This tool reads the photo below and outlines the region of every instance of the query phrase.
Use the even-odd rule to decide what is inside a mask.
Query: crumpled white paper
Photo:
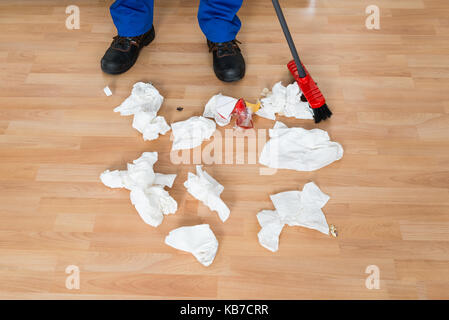
[[[201,116],[194,116],[184,121],[175,122],[171,126],[172,130],[173,138],[172,150],[176,150],[189,149],[194,148],[202,144],[203,141],[210,138],[215,131],[216,127],[215,122],[211,120]]]
[[[328,201],[330,197],[322,192],[317,185],[312,182],[304,184],[303,191],[289,191],[276,194],[270,196],[271,199],[281,220],[290,226],[301,226],[317,230],[325,234],[329,234],[329,228],[324,215],[321,209]]]
[[[278,250],[279,242],[279,237],[285,223],[281,220],[278,214],[275,210],[262,210],[257,214],[257,218],[259,223],[262,228],[258,234],[259,243],[264,247],[273,252],[275,252]]]
[[[325,234],[329,234],[329,227],[323,212],[321,210],[328,201],[330,197],[321,191],[315,183],[311,182],[305,184],[302,191],[289,191],[276,194],[270,196],[276,210],[262,210],[257,216],[259,224],[262,228],[258,234],[260,244],[269,250],[274,252],[278,250],[279,236],[285,224],[292,226],[300,226],[317,230]]]
[[[145,223],[155,227],[161,224],[163,220],[163,215],[174,214],[177,209],[177,203],[164,188],[166,186],[171,188],[176,177],[176,174],[162,174],[154,172],[153,167],[158,158],[157,152],[144,152],[140,157],[127,165],[127,170],[117,170],[111,171],[107,170],[102,173],[100,177],[101,181],[107,186],[111,188],[125,188],[130,190],[130,200]]]
[[[189,172],[188,177],[184,184],[190,194],[197,199],[207,206],[213,211],[217,211],[220,219],[224,222],[227,220],[230,214],[230,210],[220,197],[220,196],[224,189],[224,187],[220,184],[212,177],[205,171],[202,170],[202,166],[198,165],[196,168],[196,174]]]
[[[289,128],[281,122],[277,121],[272,129],[269,130],[270,139],[265,145],[260,155],[259,162],[260,163],[271,168],[284,169],[290,169],[300,171],[313,171],[328,165],[337,160],[341,159],[343,155],[343,148],[339,143],[331,141],[327,132],[318,128],[308,130],[298,127]]]
[[[161,116],[156,116],[163,102],[163,98],[155,87],[149,83],[137,82],[133,87],[131,94],[122,104],[114,109],[114,112],[119,112],[123,116],[134,115],[132,127],[142,133],[144,140],[153,140],[158,138],[159,134],[164,134],[171,129],[170,127],[166,122],[165,118]]]
[[[203,117],[213,118],[219,126],[224,126],[230,123],[231,119],[231,114],[238,100],[238,99],[220,94],[217,94],[210,98],[206,105],[203,113]]]
[[[276,113],[288,117],[294,117],[298,119],[313,119],[313,112],[308,103],[309,102],[302,102],[300,98],[302,93],[296,81],[294,83],[290,84],[286,87],[283,86],[281,82],[276,83],[273,87],[271,92],[266,97],[261,99],[262,107],[255,113],[259,116],[273,120],[276,120]]]
[[[166,236],[165,241],[166,244],[176,249],[192,253],[199,262],[205,266],[209,266],[214,260],[218,247],[218,242],[214,234],[208,224],[200,224],[202,225],[188,226],[181,227],[173,230]]]

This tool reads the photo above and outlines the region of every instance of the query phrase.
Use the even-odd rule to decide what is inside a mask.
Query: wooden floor
[[[103,75],[98,63],[115,32],[108,10],[109,1],[4,0],[0,2],[0,298],[51,299],[143,298],[220,299],[449,299],[449,3],[444,0],[316,0],[283,0],[285,13],[304,61],[323,91],[334,114],[331,120],[315,126],[310,120],[280,119],[290,126],[324,129],[346,149],[343,159],[314,173],[282,170],[271,176],[259,176],[259,165],[209,165],[204,168],[226,187],[222,197],[231,207],[231,218],[225,223],[187,193],[182,184],[195,165],[173,165],[170,161],[170,135],[146,143],[131,125],[132,119],[115,114],[112,109],[123,101],[136,81],[152,81],[166,99],[161,111],[169,123],[201,114],[206,101],[217,92],[254,101],[264,87],[271,87],[276,81],[291,81],[285,65],[291,58],[269,0],[246,0],[240,13],[244,25],[238,37],[247,62],[246,79],[234,84],[223,84],[214,77],[205,41],[196,21],[197,0],[156,0],[156,39],[142,54],[134,68],[121,76]],[[128,190],[112,190],[102,185],[98,175],[106,169],[121,169],[144,151],[159,151],[160,161],[154,166],[157,172],[179,174],[170,192],[179,204],[179,210],[156,229],[145,224],[130,203]],[[308,229],[288,227],[281,234],[279,251],[274,254],[258,245],[256,212],[273,208],[268,195],[301,188],[308,181],[314,181],[332,198],[324,209],[328,222],[338,227],[338,239]],[[164,236],[175,227],[209,222],[220,243],[215,262],[206,269],[191,256],[164,245]],[[65,29],[66,5],[77,4],[81,11],[81,30]],[[365,8],[372,3],[380,6],[381,30],[367,30]],[[80,267],[80,290],[67,290],[65,268],[71,264]],[[365,268],[371,264],[380,268],[380,289],[367,290]],[[272,128],[273,121],[256,119],[256,128]],[[114,95],[106,98],[103,89],[108,84]]]

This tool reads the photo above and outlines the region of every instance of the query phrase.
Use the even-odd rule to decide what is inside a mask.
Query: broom
[[[317,85],[301,62],[297,51],[289,30],[284,16],[278,0],[272,0],[273,5],[282,28],[294,60],[291,61],[286,65],[294,77],[302,92],[301,100],[306,99],[313,111],[315,123],[317,123],[330,117],[332,113],[326,104],[323,96]]]

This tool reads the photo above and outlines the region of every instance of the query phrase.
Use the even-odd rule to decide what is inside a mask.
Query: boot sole
[[[243,79],[243,78],[245,74],[245,73],[244,71],[241,75],[237,76],[238,77],[223,79],[225,78],[219,77],[216,73],[217,78],[221,81],[229,83],[232,82],[236,82]]]
[[[226,78],[226,79],[218,75],[214,67],[214,72],[217,78],[221,81],[229,83],[231,82],[235,82],[240,80],[244,78],[245,73],[246,69],[244,69],[242,73],[235,77],[231,78]]]

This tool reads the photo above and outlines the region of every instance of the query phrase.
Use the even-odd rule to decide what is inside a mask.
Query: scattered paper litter
[[[294,117],[298,119],[313,119],[313,112],[308,103],[308,102],[301,102],[301,91],[296,81],[285,88],[280,81],[273,86],[271,93],[266,88],[262,92],[262,96],[265,96],[261,100],[262,107],[255,113],[262,117],[274,120],[276,119],[276,113],[283,116],[290,117]]]
[[[107,170],[102,173],[100,177],[103,184],[111,188],[125,188],[130,190],[130,200],[145,223],[155,227],[161,224],[163,220],[163,215],[174,214],[177,209],[177,203],[163,187],[172,187],[177,174],[162,174],[154,172],[153,167],[158,158],[157,152],[144,152],[140,157],[127,165],[127,170],[117,170],[111,171]]]
[[[165,238],[165,243],[173,248],[191,253],[199,262],[205,266],[209,266],[214,260],[218,247],[218,242],[213,232],[208,224],[200,224],[200,225],[180,227],[171,231]]]
[[[204,204],[209,207],[210,210],[217,212],[222,222],[225,222],[228,218],[230,214],[230,211],[226,204],[221,200],[220,196],[224,189],[224,187],[220,184],[212,177],[205,171],[202,170],[202,166],[198,165],[196,168],[196,174],[189,172],[188,174],[188,178],[185,182],[184,185],[189,193]]]
[[[263,210],[257,214],[257,218],[259,223],[262,228],[258,234],[259,242],[262,246],[273,252],[278,251],[279,236],[285,224],[292,226],[299,226],[317,230],[325,234],[329,234],[329,227],[323,212],[321,210],[328,201],[330,197],[322,192],[314,182],[305,184],[302,191],[288,191],[275,194],[270,196],[276,210]]]
[[[112,92],[108,86],[107,86],[103,89],[105,91],[103,92],[107,95],[105,96],[111,96],[112,94]]]
[[[329,234],[329,228],[324,215],[321,209],[326,204],[330,197],[322,192],[313,182],[311,182],[304,185],[303,191],[289,191],[276,194],[269,196],[282,221],[290,226],[301,226],[317,230],[325,234]]]
[[[213,118],[218,125],[224,126],[230,123],[231,119],[231,115],[238,100],[238,99],[220,94],[217,94],[210,98],[206,105],[203,113],[203,117],[209,118]]]
[[[115,112],[120,112],[120,114],[125,116],[129,115],[133,115],[139,112],[145,112],[153,114],[155,116],[159,110],[163,102],[164,98],[160,94],[158,90],[150,83],[137,82],[133,86],[131,94],[122,104],[114,109]]]
[[[261,153],[259,160],[260,163],[271,168],[284,169],[290,169],[300,171],[313,171],[328,165],[337,160],[341,159],[343,155],[343,148],[339,143],[331,141],[327,132],[318,128],[308,130],[298,127],[289,128],[281,122],[277,121],[272,129],[269,130],[270,139],[265,145]]]
[[[279,242],[279,237],[284,225],[277,212],[272,210],[263,210],[257,214],[257,218],[259,223],[262,228],[258,234],[259,243],[264,247],[273,252],[275,252],[278,250]]]
[[[171,126],[172,130],[173,138],[172,150],[176,150],[189,149],[194,148],[202,144],[203,141],[210,138],[215,131],[216,127],[215,122],[211,120],[201,116],[194,116],[184,121],[175,122]]]
[[[114,112],[119,112],[123,116],[135,115],[134,116],[132,127],[142,133],[144,140],[153,140],[158,138],[159,134],[164,134],[171,129],[170,127],[166,122],[165,118],[161,116],[156,116],[162,104],[164,99],[157,89],[150,83],[137,82],[133,87],[131,94],[122,104],[114,109]]]

